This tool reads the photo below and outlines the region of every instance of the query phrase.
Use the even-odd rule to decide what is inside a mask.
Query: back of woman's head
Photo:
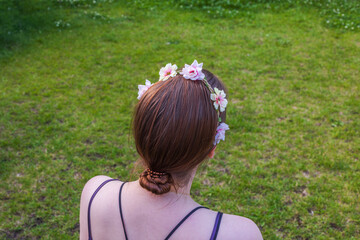
[[[210,98],[210,92],[203,81],[194,81],[186,79],[179,74],[165,81],[160,81],[151,86],[142,96],[136,107],[133,126],[136,148],[144,164],[148,169],[143,172],[140,177],[140,185],[144,188],[156,194],[162,194],[170,191],[171,186],[179,185],[185,181],[189,174],[189,172],[202,162],[214,148],[214,141],[218,124],[218,113],[213,106],[213,102]],[[212,87],[216,87],[225,90],[224,86],[217,77],[208,71],[203,70],[207,80]],[[225,122],[225,112],[221,113],[222,122]]]

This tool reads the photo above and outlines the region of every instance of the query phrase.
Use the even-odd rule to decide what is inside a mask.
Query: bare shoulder
[[[96,190],[101,184],[107,180],[111,179],[113,178],[103,175],[99,175],[90,179],[85,185],[82,191],[81,198],[81,204],[84,203],[88,203],[91,197]],[[117,181],[120,183],[121,183],[121,181]]]
[[[101,184],[102,183],[107,180],[112,178],[102,175],[100,175],[92,178],[86,183],[82,191],[80,203],[80,213],[85,212],[86,208],[87,209],[90,199],[92,195]]]
[[[107,180],[112,179],[112,178],[103,175],[99,175],[92,178],[86,183],[82,191],[80,202],[80,239],[88,239],[87,218],[87,213],[89,204],[91,197],[99,186],[104,182]]]
[[[260,231],[256,224],[251,220],[247,218],[235,215],[225,214],[223,216],[219,233],[219,237],[221,240],[220,236],[222,236],[224,240],[225,239],[234,239],[255,240],[261,240],[263,239]]]
[[[82,196],[85,195],[92,194],[96,189],[98,187],[105,181],[112,178],[109,177],[104,175],[99,175],[94,177],[89,180],[88,181],[85,185],[82,191]]]

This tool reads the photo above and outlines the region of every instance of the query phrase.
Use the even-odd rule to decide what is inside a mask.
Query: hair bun
[[[168,173],[151,171],[150,169],[146,169],[141,173],[139,182],[142,187],[153,193],[158,195],[166,193],[170,191],[173,180],[170,174]]]

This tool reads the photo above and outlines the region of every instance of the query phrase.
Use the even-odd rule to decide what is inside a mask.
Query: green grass
[[[183,11],[177,8],[158,11],[143,11],[121,3],[99,5],[81,15],[73,14],[62,20],[72,19],[71,26],[33,35],[26,46],[17,46],[0,59],[0,169],[1,176],[0,239],[78,239],[79,199],[83,185],[92,176],[103,174],[124,180],[137,179],[132,171],[137,155],[131,135],[132,112],[137,100],[137,85],[144,83],[145,78],[157,81],[159,68],[170,62],[180,66],[196,59],[224,80],[229,90],[228,123],[231,129],[225,141],[219,145],[215,159],[205,162],[194,181],[192,194],[199,203],[216,210],[251,218],[260,228],[265,239],[356,239],[360,237],[359,221],[360,157],[360,88],[360,34],[356,32],[343,32],[325,27],[322,20],[314,9],[293,8],[282,11],[259,11],[248,17],[223,18],[215,19],[199,11]]]

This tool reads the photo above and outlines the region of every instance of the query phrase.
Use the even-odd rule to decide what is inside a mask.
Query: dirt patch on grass
[[[103,159],[104,157],[105,156],[99,153],[89,153],[85,155],[91,160]]]
[[[77,223],[79,222],[75,223],[73,227],[68,230],[73,234],[71,235],[73,235],[79,232],[79,223]]]
[[[0,230],[0,238],[3,239],[27,239],[21,234],[23,233],[23,229],[16,229],[14,230],[10,230],[8,231],[4,230]]]
[[[330,225],[329,223],[330,227],[334,229],[339,231],[343,231],[344,229],[344,227],[339,225],[340,224],[334,223],[330,223]]]

